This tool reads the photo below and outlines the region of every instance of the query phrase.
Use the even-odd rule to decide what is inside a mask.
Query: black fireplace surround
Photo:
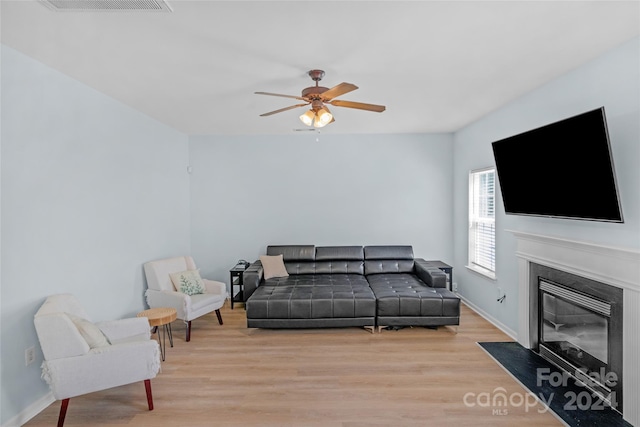
[[[532,349],[551,362],[585,384],[589,388],[615,409],[622,413],[623,354],[622,327],[623,293],[622,289],[539,264],[531,264],[530,283],[535,284],[531,289],[531,335],[535,340]]]
[[[426,261],[414,257],[412,246],[345,246],[317,247],[313,245],[267,246],[267,255],[283,255],[284,263],[289,276],[264,280],[262,266],[259,260],[251,264],[243,275],[244,293],[248,327],[265,328],[315,328],[356,326],[373,327],[385,327],[459,325],[460,299],[446,288],[446,274]]]

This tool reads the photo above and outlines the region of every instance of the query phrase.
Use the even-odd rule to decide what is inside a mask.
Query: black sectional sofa
[[[306,328],[359,326],[366,327],[459,325],[460,301],[456,295],[446,289],[446,274],[423,259],[414,259],[412,246],[346,246],[316,247],[312,245],[292,245],[288,246],[267,246],[267,255],[282,255],[289,277],[275,277],[264,280],[262,263],[258,260],[249,266],[243,276],[245,305],[247,313],[247,326],[258,328]]]

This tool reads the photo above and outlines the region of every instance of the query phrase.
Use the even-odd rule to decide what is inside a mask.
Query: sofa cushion
[[[449,291],[442,288],[432,288],[427,286],[413,274],[376,274],[366,277],[378,301],[378,317],[394,317],[401,316],[414,317],[437,316],[455,317],[459,316],[459,298]]]
[[[362,246],[329,246],[327,247],[316,247],[315,261],[348,260],[364,260],[364,252]]]
[[[284,264],[288,273],[293,275],[314,274],[364,274],[364,248],[361,246],[334,246],[316,247],[312,245],[271,245],[267,247],[267,255],[283,255]]]
[[[284,262],[293,261],[315,261],[315,245],[271,245],[267,247],[266,255],[274,256],[275,255],[283,255]]]
[[[275,278],[267,280],[256,290],[247,302],[247,317],[261,319],[302,319],[375,317],[376,306],[375,297],[364,276],[353,274],[317,274],[315,275],[294,275],[284,278]]]
[[[414,265],[413,251],[411,246],[366,246],[364,249],[364,275],[391,273],[413,273]]]
[[[364,266],[363,261],[334,260],[332,261],[308,262],[285,262],[286,268],[290,275],[301,275],[324,274],[355,274],[364,275]]]
[[[413,272],[414,266],[414,262],[409,260],[368,260],[364,262],[364,274],[367,275],[379,274],[394,273],[409,273]]]
[[[286,268],[290,275],[315,274],[316,271],[315,266],[315,262],[310,262],[290,261],[285,263]]]
[[[285,277],[289,276],[288,272],[283,261],[283,254],[273,256],[261,256],[259,257],[263,267],[264,271],[264,276],[265,280],[276,277]]]
[[[337,260],[327,261],[316,262],[315,269],[316,274],[355,274],[364,275],[364,262],[360,260],[361,261]]]
[[[414,256],[412,246],[366,246],[364,249],[364,260],[413,260]]]

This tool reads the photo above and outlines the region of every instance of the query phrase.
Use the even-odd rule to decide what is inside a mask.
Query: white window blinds
[[[469,261],[470,267],[479,269],[482,273],[483,269],[492,276],[495,271],[495,200],[494,194],[495,185],[495,168],[472,171],[470,174],[469,187],[470,192],[469,197],[469,219],[470,223],[469,240]]]

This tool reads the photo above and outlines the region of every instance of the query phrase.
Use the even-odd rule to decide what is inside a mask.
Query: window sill
[[[470,265],[466,265],[465,267],[469,270],[493,281],[497,280],[495,273],[495,272],[476,266]]]

